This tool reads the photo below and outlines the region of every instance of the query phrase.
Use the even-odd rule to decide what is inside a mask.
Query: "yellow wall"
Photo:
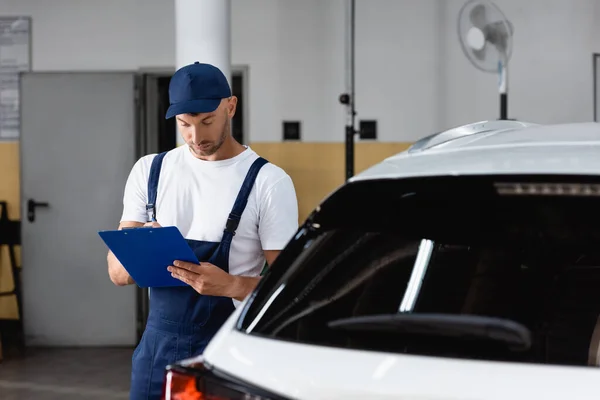
[[[14,219],[20,219],[19,194],[20,194],[19,175],[19,150],[18,143],[14,142],[7,142],[5,143],[0,143],[0,201],[8,201],[9,206],[8,209],[9,218]],[[6,246],[0,246],[0,292],[10,291],[14,288],[8,255],[8,250]],[[11,318],[18,318],[18,311],[16,305],[16,300],[14,296],[0,296],[0,318],[4,319]]]
[[[278,142],[274,143],[257,143],[250,145],[257,153],[284,169],[292,178],[297,194],[299,206],[299,218],[301,223],[324,197],[328,195],[345,181],[345,158],[344,143],[327,143]],[[19,149],[17,143],[0,143],[0,201],[5,200],[9,201],[9,218],[20,219],[19,196]],[[387,157],[406,149],[410,143],[386,143],[374,142],[364,143],[360,142],[355,144],[355,174]],[[12,289],[12,278],[10,274],[7,249],[3,248],[0,254],[0,291]],[[14,297],[0,297],[0,318],[17,318],[17,309]]]
[[[259,143],[251,144],[252,149],[268,160],[284,169],[292,178],[297,194],[299,206],[299,218],[302,222],[327,194],[328,195],[345,182],[345,143],[340,143],[273,142],[275,143]],[[360,142],[355,144],[355,174],[360,172],[390,156],[406,149],[411,143]]]

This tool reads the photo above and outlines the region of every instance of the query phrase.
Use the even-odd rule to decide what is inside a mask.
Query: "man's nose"
[[[191,135],[193,143],[198,144],[199,144],[202,139],[201,140],[200,129],[196,126],[194,125],[190,127],[191,131]]]

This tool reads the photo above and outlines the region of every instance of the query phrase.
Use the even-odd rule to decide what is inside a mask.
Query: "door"
[[[135,160],[137,114],[134,73],[28,73],[23,76],[21,84],[22,119],[21,136],[22,237],[23,313],[27,345],[58,346],[108,346],[133,345],[136,341],[136,291],[134,286],[116,287],[108,277],[106,259],[107,250],[96,231],[117,228],[122,210],[122,199],[125,182]]]

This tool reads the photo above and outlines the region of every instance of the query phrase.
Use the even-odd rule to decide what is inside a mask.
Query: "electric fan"
[[[499,8],[492,1],[482,0],[471,0],[464,4],[459,13],[458,24],[458,35],[464,53],[475,67],[485,72],[498,73],[498,79],[500,98],[500,120],[507,120],[508,100],[507,96],[508,90],[508,78],[507,73],[508,65],[512,52],[512,43],[513,27]]]

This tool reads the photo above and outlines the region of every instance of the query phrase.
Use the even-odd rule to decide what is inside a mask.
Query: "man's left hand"
[[[175,261],[173,266],[167,267],[173,277],[187,283],[199,293],[203,295],[230,297],[239,300],[243,300],[254,288],[258,282],[258,278],[245,277],[230,275],[218,267],[210,263],[204,262],[198,264],[180,261]]]

